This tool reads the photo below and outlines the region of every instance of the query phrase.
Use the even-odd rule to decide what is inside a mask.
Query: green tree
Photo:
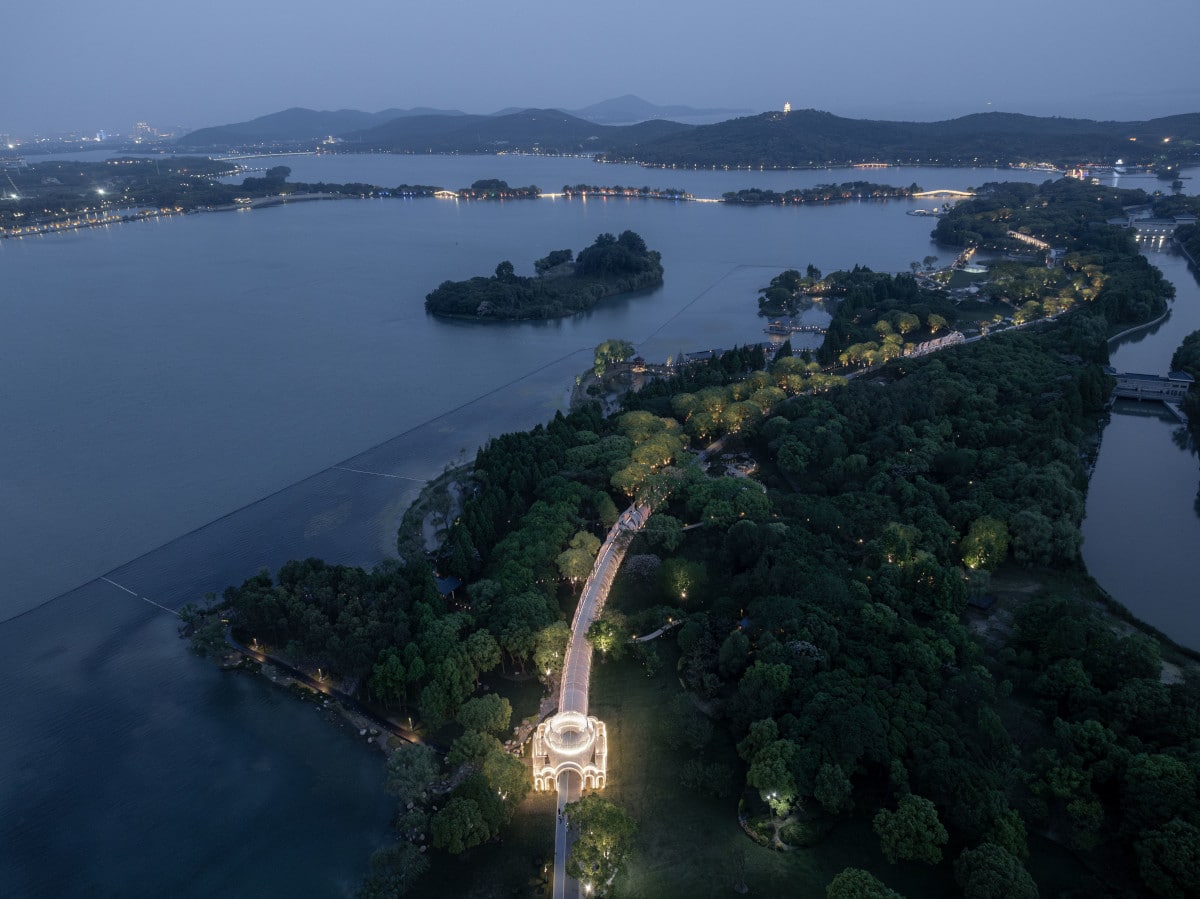
[[[853,786],[840,765],[825,763],[819,769],[815,783],[814,796],[827,812],[834,815],[848,811],[851,805]]]
[[[1177,818],[1166,823],[1163,827],[1147,832],[1135,845],[1139,871],[1143,882],[1153,894],[1171,899],[1183,899],[1200,895],[1200,828]]]
[[[617,339],[610,339],[604,341],[595,348],[593,370],[597,377],[603,375],[608,366],[625,360],[634,354],[634,346],[628,341]]]
[[[212,659],[219,658],[229,651],[225,636],[226,626],[218,612],[211,609],[196,615],[191,629],[189,645],[192,650],[203,657]]]
[[[679,546],[683,539],[683,523],[678,519],[669,515],[656,513],[648,519],[643,531],[650,544],[666,553],[672,552]]]
[[[706,569],[703,563],[679,558],[669,558],[664,561],[659,570],[659,576],[665,593],[673,600],[686,604],[690,597],[695,601],[698,592],[707,579]]]
[[[892,863],[902,860],[938,864],[942,858],[942,847],[948,842],[948,833],[938,818],[937,809],[930,800],[910,793],[901,799],[895,812],[882,808],[875,817],[873,823],[874,830],[879,835],[884,856]]]
[[[507,733],[511,724],[512,710],[509,700],[494,693],[490,693],[483,696],[471,698],[460,707],[456,718],[465,729],[501,736]]]
[[[367,689],[387,707],[394,701],[403,700],[407,694],[407,674],[400,654],[394,647],[389,647],[381,653],[379,662],[374,666]]]
[[[501,659],[501,653],[499,645],[495,638],[486,630],[474,631],[467,639],[465,646],[467,656],[474,672],[474,679],[478,679],[480,675],[493,670],[499,666]]]
[[[892,890],[867,871],[854,868],[846,868],[833,878],[826,890],[826,899],[903,899],[902,895]]]
[[[399,842],[374,852],[371,857],[369,873],[357,893],[359,899],[389,899],[407,894],[429,867],[429,861],[415,844],[408,842]]]
[[[567,262],[571,262],[573,258],[573,251],[570,249],[551,251],[547,256],[535,261],[534,265],[536,273],[540,276],[545,274],[552,269]]]
[[[466,850],[487,840],[491,836],[491,832],[482,810],[476,801],[461,797],[453,797],[433,817],[431,823],[431,841],[434,848],[444,849],[453,854],[459,854]]]
[[[568,548],[557,556],[556,561],[560,574],[574,584],[586,579],[592,570],[601,542],[594,534],[580,530],[572,538]]]
[[[637,824],[621,807],[595,794],[591,794],[578,801],[567,805],[565,813],[570,824],[578,829],[579,836],[572,848],[566,864],[567,873],[582,884],[596,888],[608,884],[619,871],[632,847]]]
[[[441,766],[434,748],[424,744],[402,746],[388,757],[386,791],[397,798],[403,804],[414,801],[423,794],[439,775]]]
[[[482,772],[489,785],[510,808],[514,808],[522,802],[532,786],[529,768],[521,759],[506,751],[496,751],[488,754],[484,759],[482,765]]]
[[[615,660],[623,657],[629,640],[629,632],[623,616],[615,610],[608,609],[591,624],[586,634],[586,638],[591,645],[605,656]]]
[[[747,784],[758,789],[761,797],[769,804],[776,815],[785,815],[790,809],[797,795],[797,787],[792,771],[800,751],[798,745],[789,740],[776,740],[763,748],[754,755],[746,776]]]
[[[478,766],[490,753],[503,751],[502,745],[497,738],[490,734],[475,730],[468,730],[454,740],[447,755],[447,762],[452,766],[467,764]]]
[[[748,636],[739,628],[731,632],[721,645],[718,656],[718,664],[721,674],[728,679],[737,679],[744,672],[750,661],[750,641]]]
[[[535,638],[534,664],[539,675],[547,680],[561,671],[565,657],[566,648],[571,636],[570,627],[564,621],[556,621],[538,631]]]
[[[1032,878],[1018,859],[1006,850],[993,843],[984,843],[976,848],[963,851],[954,864],[955,877],[966,899],[1037,899],[1039,892]]]
[[[1172,756],[1160,753],[1139,753],[1130,760],[1122,786],[1122,828],[1133,834],[1139,834],[1159,826],[1175,817],[1184,818],[1194,806],[1197,786],[1195,774],[1184,762]]]

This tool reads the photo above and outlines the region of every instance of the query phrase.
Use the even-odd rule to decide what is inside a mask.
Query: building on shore
[[[1130,372],[1119,372],[1111,366],[1105,366],[1105,373],[1116,379],[1117,383],[1113,393],[1115,397],[1174,403],[1181,402],[1190,388],[1194,379],[1190,374],[1180,371],[1174,371],[1165,376]]]
[[[1128,215],[1109,219],[1107,223],[1115,225],[1134,229],[1138,241],[1164,241],[1172,237],[1178,227],[1197,223],[1196,215],[1185,214],[1167,218],[1161,218],[1139,217],[1135,212]]]

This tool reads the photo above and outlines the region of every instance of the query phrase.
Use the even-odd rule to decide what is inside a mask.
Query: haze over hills
[[[191,132],[180,139],[179,144],[189,146],[215,146],[278,141],[298,141],[313,140],[357,130],[366,129],[400,118],[414,116],[451,117],[465,115],[459,111],[419,107],[411,109],[388,109],[373,113],[347,109],[332,111],[320,111],[299,107],[294,107],[243,122],[207,127]]]
[[[996,112],[975,114],[939,122],[911,122],[850,119],[814,109],[764,113],[699,126],[654,117],[633,125],[603,125],[557,109],[530,109],[477,116],[454,110],[392,109],[371,113],[347,110],[324,112],[296,108],[236,124],[202,129],[179,140],[180,146],[205,150],[253,145],[302,145],[334,135],[345,149],[419,153],[535,152],[598,155],[607,159],[655,164],[787,168],[871,163],[960,165],[1044,161],[1066,164],[1125,161],[1131,164],[1194,158],[1200,141],[1200,113],[1178,115],[1142,122],[1108,122]],[[590,107],[594,115],[661,108],[629,96]]]
[[[191,132],[180,139],[179,144],[187,146],[214,146],[277,141],[302,141],[368,130],[400,118],[452,116],[468,116],[462,111],[417,107],[410,109],[393,108],[374,113],[356,110],[318,111],[298,106],[247,121],[207,127]],[[629,125],[655,120],[670,120],[693,125],[722,120],[751,112],[743,109],[697,108],[681,105],[656,105],[634,95],[627,95],[595,103],[581,109],[563,111],[566,115],[599,125]],[[532,111],[530,107],[509,107],[491,114],[470,116],[476,119],[501,118]]]
[[[571,115],[597,124],[612,125],[630,125],[656,119],[666,119],[692,125],[708,124],[740,116],[753,114],[753,110],[729,108],[699,108],[683,105],[660,105],[651,103],[631,93],[620,97],[606,100],[578,109],[563,110]],[[510,107],[495,114],[500,115],[524,111],[519,107]]]

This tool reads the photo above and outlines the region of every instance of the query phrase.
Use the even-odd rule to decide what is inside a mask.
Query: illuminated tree
[[[1009,534],[1007,526],[1002,520],[985,516],[973,521],[967,535],[962,541],[961,552],[964,565],[973,570],[981,569],[991,571],[1000,565],[1007,556],[1009,541]]]
[[[590,885],[594,890],[601,891],[618,873],[632,847],[637,824],[622,808],[596,794],[591,794],[576,802],[567,805],[565,813],[570,824],[578,829],[579,835],[566,862],[567,873],[586,887]]]
[[[592,646],[606,656],[617,660],[622,657],[629,639],[629,633],[623,616],[613,610],[607,610],[591,624],[585,637]]]
[[[594,535],[586,531],[578,531],[571,540],[568,549],[557,556],[556,562],[561,575],[574,584],[587,578],[593,567],[601,541]]]
[[[664,592],[672,599],[686,604],[690,595],[694,600],[697,591],[707,578],[705,566],[701,563],[677,558],[671,558],[664,561],[660,569],[660,578]]]
[[[634,351],[633,345],[627,341],[616,339],[611,339],[603,342],[596,347],[594,354],[594,363],[593,370],[597,377],[603,374],[609,365],[623,361],[633,355]]]
[[[789,740],[776,740],[766,746],[754,755],[746,776],[747,784],[758,789],[761,796],[778,816],[786,815],[795,799],[797,790],[792,770],[800,750],[797,744]]]
[[[557,621],[539,630],[535,638],[534,663],[540,676],[547,679],[557,674],[562,669],[567,644],[570,639],[570,629],[566,622]]]

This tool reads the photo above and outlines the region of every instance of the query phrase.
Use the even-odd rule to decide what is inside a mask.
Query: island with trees
[[[458,189],[457,194],[459,199],[479,200],[536,199],[541,196],[541,189],[535,185],[520,187],[512,187],[506,181],[499,179],[479,179],[472,183],[471,187]]]
[[[649,199],[686,200],[693,200],[693,195],[681,189],[675,188],[655,188],[647,186],[638,187],[617,185],[593,185],[580,183],[573,185],[563,185],[562,194],[568,198],[578,197],[586,198],[590,196]]]
[[[809,188],[800,188],[779,192],[767,189],[752,188],[726,192],[722,196],[723,201],[730,204],[751,205],[783,205],[828,204],[861,200],[910,198],[922,188],[914,183],[906,188],[863,181],[853,181],[837,184],[819,185]]]
[[[548,319],[587,311],[605,298],[660,287],[663,281],[663,269],[659,252],[648,249],[639,234],[628,230],[617,236],[601,233],[592,244],[575,255],[571,249],[555,250],[535,262],[535,277],[517,276],[511,262],[501,261],[492,277],[475,277],[465,281],[446,281],[428,295],[425,303],[427,311],[438,316],[485,321]]]
[[[331,199],[397,197],[433,197],[439,187],[403,184],[388,188],[364,183],[311,183],[287,181],[292,171],[286,166],[275,166],[258,175],[247,175],[239,185],[222,180],[245,171],[225,161],[193,157],[174,157],[165,159],[117,158],[102,162],[46,161],[4,170],[11,191],[0,206],[0,237],[13,237],[140,220],[165,215],[250,208],[306,199]]]

